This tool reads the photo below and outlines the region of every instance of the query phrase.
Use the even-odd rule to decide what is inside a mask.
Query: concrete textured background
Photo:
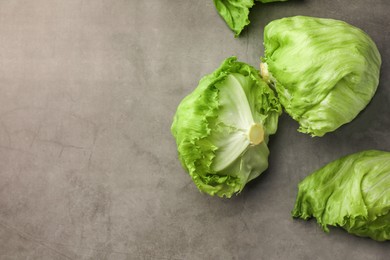
[[[215,11],[212,0],[185,1],[181,0],[33,0],[0,1],[0,259],[389,259],[390,244],[353,236],[340,229],[332,228],[330,234],[324,234],[314,221],[293,220],[290,216],[300,180],[326,163],[343,155],[365,149],[390,150],[390,46],[390,0],[344,0],[324,1],[306,0],[255,6],[250,14],[251,26],[236,40]],[[176,145],[170,133],[172,118],[181,99],[195,88],[200,77],[211,72],[228,56],[235,55],[241,60],[256,66],[262,53],[262,29],[270,20],[293,15],[307,15],[342,19],[365,30],[376,42],[383,58],[381,82],[373,101],[353,122],[322,138],[313,138],[297,132],[297,123],[284,114],[280,119],[279,130],[270,140],[270,167],[262,176],[250,183],[240,195],[228,200],[200,194],[177,160]]]

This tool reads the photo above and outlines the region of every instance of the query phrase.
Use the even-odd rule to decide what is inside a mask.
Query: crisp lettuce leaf
[[[254,4],[254,0],[214,0],[214,4],[220,16],[224,19],[226,23],[235,34],[235,37],[238,37],[241,32],[244,28],[246,26],[250,23],[248,16],[249,16],[250,9]],[[284,1],[288,0],[256,0],[259,2],[266,3]]]
[[[314,136],[322,136],[353,120],[358,114],[370,101],[378,87],[381,59],[379,52],[375,44],[369,36],[361,30],[346,23],[338,20],[299,16],[274,20],[265,27],[264,36],[265,56],[263,60],[268,71],[262,72],[268,77],[274,85],[281,103],[289,115],[299,122],[300,126],[299,131]]]
[[[306,219],[315,217],[324,230],[328,232],[328,225],[342,227],[350,233],[360,236],[367,237],[380,241],[390,240],[390,152],[379,151],[375,150],[369,150],[347,156],[332,162],[305,178],[299,185],[299,190],[292,216]]]
[[[248,16],[249,16],[249,10],[254,4],[254,0],[214,0],[214,4],[218,12],[225,21],[229,28],[234,31],[236,38],[246,26],[250,23]]]
[[[229,197],[243,189],[246,183],[260,175],[268,166],[268,135],[276,133],[278,118],[281,112],[281,108],[273,92],[259,76],[259,72],[249,65],[237,61],[234,56],[225,60],[215,72],[201,79],[198,86],[191,94],[184,98],[178,107],[172,126],[171,131],[177,142],[179,158],[183,166],[188,172],[197,186],[200,190],[211,195],[217,195],[221,197]]]

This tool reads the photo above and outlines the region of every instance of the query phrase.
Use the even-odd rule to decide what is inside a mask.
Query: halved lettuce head
[[[264,36],[265,56],[261,65],[263,77],[272,82],[277,92],[280,102],[288,114],[300,124],[299,131],[314,136],[322,136],[328,132],[334,131],[342,125],[349,122],[357,116],[371,100],[378,86],[381,61],[381,57],[375,44],[367,34],[361,30],[344,22],[331,19],[297,16],[273,21],[265,27]]]
[[[292,211],[293,216],[305,219],[315,217],[324,230],[328,232],[328,225],[342,227],[350,233],[360,236],[367,237],[380,241],[390,240],[390,152],[379,151],[375,150],[369,150],[347,156],[332,162],[305,178],[299,185],[299,190],[294,210]]]
[[[229,197],[243,189],[246,183],[260,175],[268,166],[268,136],[276,132],[278,119],[281,112],[281,108],[273,92],[259,76],[259,71],[244,63],[237,61],[234,56],[225,60],[217,70],[201,79],[198,86],[193,92],[183,99],[177,109],[171,129],[172,133],[176,140],[180,161],[200,191],[213,195],[217,195],[221,197]]]
[[[228,26],[234,31],[236,38],[240,34],[244,27],[248,25],[250,22],[248,17],[250,8],[254,5],[254,0],[214,0],[214,4],[218,12],[225,21]],[[284,1],[288,0],[256,0],[259,2],[266,3]]]

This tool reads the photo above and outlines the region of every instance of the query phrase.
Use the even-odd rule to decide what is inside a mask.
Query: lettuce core
[[[248,133],[249,140],[252,145],[257,145],[261,143],[264,139],[264,130],[262,126],[260,124],[256,123],[252,125],[249,130]]]

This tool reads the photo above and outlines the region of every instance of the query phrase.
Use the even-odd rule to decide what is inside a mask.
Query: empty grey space
[[[313,171],[341,156],[367,149],[390,150],[390,15],[390,0],[307,0],[255,5],[250,15],[251,25],[236,39],[215,10],[212,0],[185,1],[181,0],[33,0],[0,1],[0,259],[296,259],[389,259],[390,244],[353,236],[333,227],[328,235],[313,221],[293,220],[291,214],[299,182]],[[285,114],[280,118],[278,133],[270,138],[270,167],[265,173],[247,185],[242,193],[230,199],[211,197],[199,192],[178,161],[175,141],[169,132],[173,116],[180,101],[195,88],[203,75],[210,73],[227,57],[233,56],[256,67],[263,53],[262,36],[264,26],[272,20],[292,15],[305,15],[341,19],[366,31],[377,44],[383,59],[381,78],[377,93],[366,109],[352,122],[321,138],[314,138],[297,132],[298,124]]]

